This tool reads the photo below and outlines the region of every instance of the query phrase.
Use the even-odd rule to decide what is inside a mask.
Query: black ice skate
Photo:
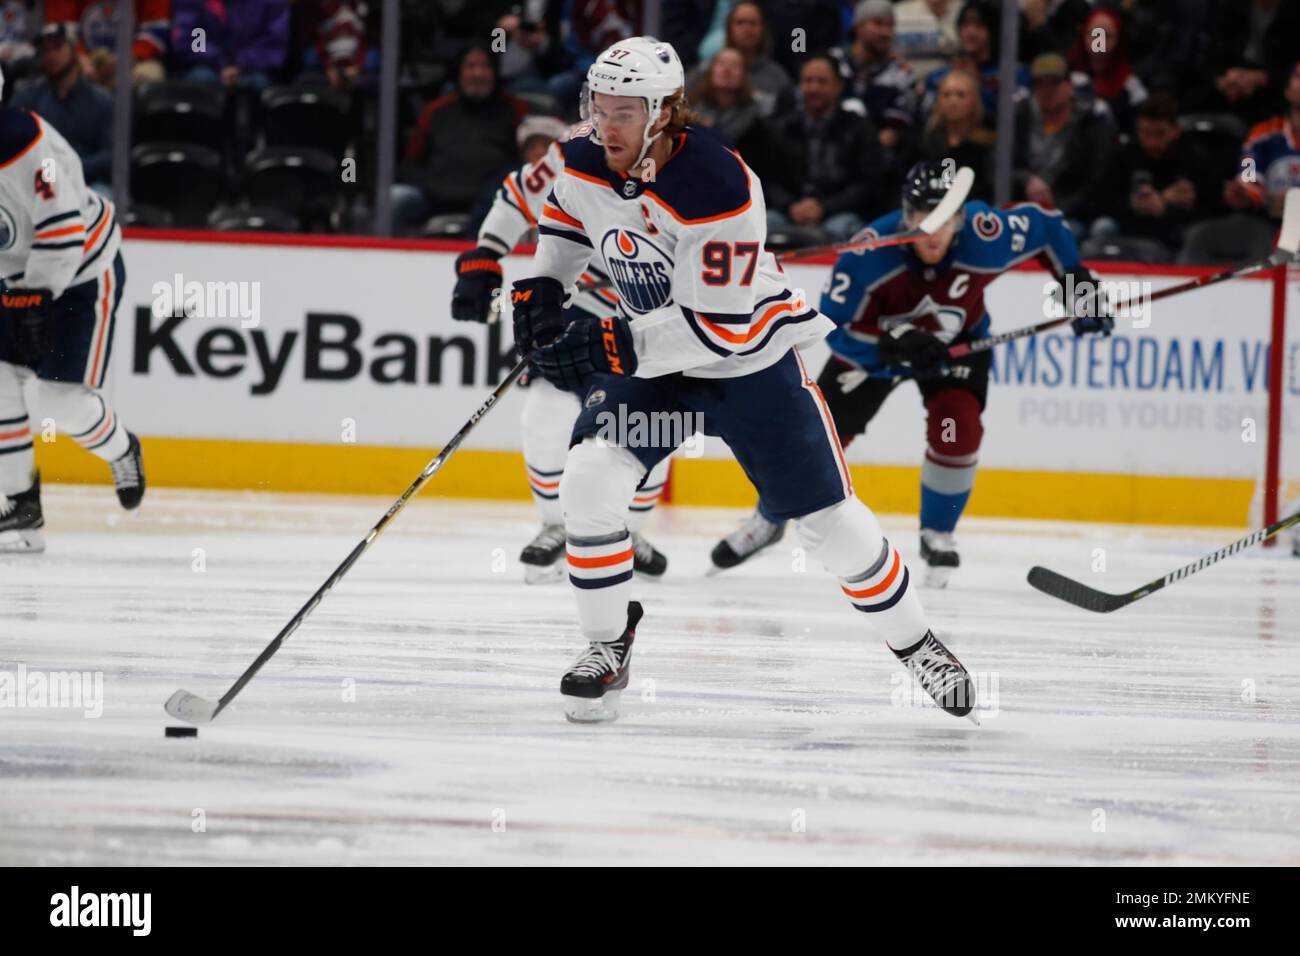
[[[636,627],[643,614],[640,602],[633,601],[628,603],[628,619],[626,629],[617,640],[605,642],[591,642],[589,647],[562,678],[561,685],[566,717],[570,722],[589,723],[612,721],[618,717],[621,692],[628,686],[632,646]]]
[[[737,566],[761,550],[781,540],[785,530],[785,522],[774,523],[767,520],[760,512],[756,511],[745,523],[717,544],[711,552],[712,567],[708,573],[713,574]]]
[[[665,573],[668,563],[666,556],[656,550],[650,542],[638,533],[633,533],[631,537],[634,551],[634,571],[639,574],[656,578],[660,577]]]
[[[979,721],[973,712],[975,704],[975,690],[969,674],[961,663],[930,631],[923,638],[909,649],[892,651],[902,661],[920,685],[946,713],[959,717],[967,717],[978,725]]]
[[[519,560],[524,566],[526,584],[542,584],[560,580],[565,572],[566,539],[563,525],[559,524],[544,525],[532,541],[524,547],[520,554]]]
[[[33,552],[42,552],[45,548],[43,533],[43,515],[40,500],[40,484],[39,473],[33,476],[33,484],[28,490],[10,497],[0,494],[0,553]]]
[[[139,507],[145,492],[145,480],[140,442],[135,434],[128,432],[129,446],[127,452],[110,464],[118,499],[124,509],[133,510]]]
[[[960,566],[960,560],[952,533],[922,528],[920,536],[920,555],[927,565],[925,586],[933,588],[946,588],[951,573]]]

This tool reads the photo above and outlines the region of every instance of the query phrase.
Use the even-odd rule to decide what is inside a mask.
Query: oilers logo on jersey
[[[600,252],[608,268],[608,273],[614,283],[624,309],[633,316],[644,315],[671,302],[673,261],[663,249],[647,237],[625,227],[607,230],[600,244]]]

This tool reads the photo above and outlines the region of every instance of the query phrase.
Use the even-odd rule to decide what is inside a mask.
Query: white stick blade
[[[204,724],[210,722],[215,715],[218,704],[183,690],[177,690],[168,700],[165,705],[166,712],[173,717],[194,724]]]
[[[1295,257],[1300,249],[1300,187],[1293,187],[1288,190],[1284,202],[1284,209],[1281,229],[1278,241],[1278,248],[1288,253],[1291,257]]]
[[[937,207],[928,214],[918,227],[922,231],[928,234],[933,234],[958,212],[967,199],[974,183],[976,173],[969,167],[961,167],[954,176],[951,186]]]

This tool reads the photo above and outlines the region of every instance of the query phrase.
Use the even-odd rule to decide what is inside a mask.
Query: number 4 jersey
[[[539,242],[534,264],[536,274],[554,277],[570,289],[590,263],[609,276],[619,297],[619,310],[630,321],[638,360],[637,376],[649,378],[680,371],[696,377],[734,377],[765,369],[797,345],[823,338],[835,326],[812,306],[802,290],[791,290],[773,255],[765,249],[766,213],[760,179],[710,131],[689,127],[674,139],[671,154],[648,182],[609,169],[602,147],[580,134],[562,145],[564,164],[539,218]]]

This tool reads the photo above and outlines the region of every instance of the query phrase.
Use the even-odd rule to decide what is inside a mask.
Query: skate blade
[[[544,566],[524,564],[524,581],[530,585],[543,585],[558,582],[564,577],[565,568],[563,559],[559,559],[553,564]]]
[[[42,530],[36,529],[25,529],[0,532],[0,553],[39,553],[45,551],[45,541]]]
[[[955,569],[951,567],[935,567],[927,566],[923,584],[927,589],[943,589],[947,587],[952,574]]]
[[[608,691],[603,697],[593,699],[564,696],[564,706],[566,719],[573,723],[596,723],[609,722],[618,718],[621,691]]]

